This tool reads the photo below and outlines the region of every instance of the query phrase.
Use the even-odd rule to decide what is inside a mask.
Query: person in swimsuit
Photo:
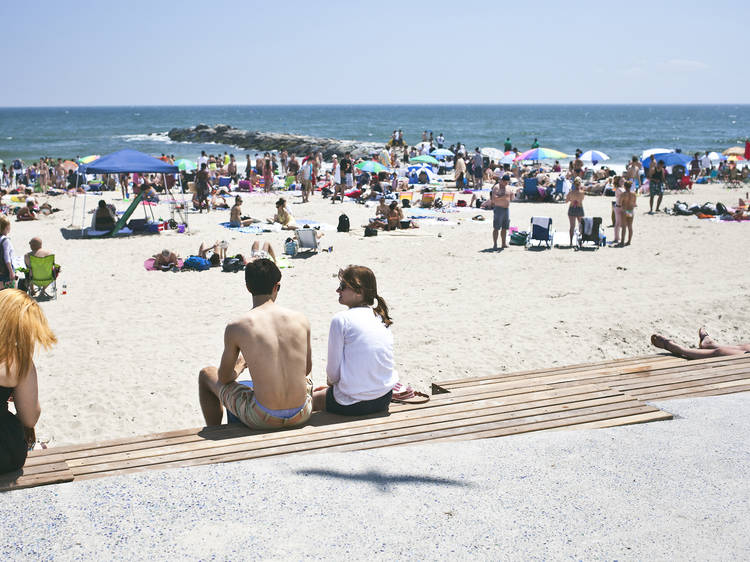
[[[154,260],[154,264],[153,265],[154,269],[159,269],[165,271],[178,267],[179,261],[177,254],[167,249],[163,249],[160,253],[153,256]]]
[[[618,243],[622,240],[624,240],[624,227],[621,198],[625,191],[623,184],[623,178],[619,176],[615,176],[613,179],[613,186],[615,193],[615,199],[613,202],[613,217],[614,231],[614,244]]]
[[[622,216],[622,228],[621,233],[620,246],[630,245],[633,233],[634,208],[636,207],[637,194],[631,190],[633,185],[631,181],[625,181],[625,190],[620,197],[620,201]],[[628,234],[627,242],[625,242],[625,234],[626,230]]]
[[[36,345],[49,349],[57,340],[37,302],[26,293],[17,289],[11,289],[0,292],[0,316],[4,320],[0,325],[0,474],[17,470],[24,465],[29,447],[27,437],[34,434],[32,430],[40,417],[41,409],[38,398],[38,380],[33,358]],[[8,410],[8,401],[12,395],[15,414]]]
[[[585,192],[581,188],[582,183],[580,178],[576,177],[573,182],[572,190],[566,195],[566,202],[569,202],[568,213],[570,226],[569,230],[570,242],[570,247],[573,247],[573,238],[577,221],[582,223],[582,219],[585,215],[582,203],[585,196]]]
[[[337,289],[339,303],[346,306],[347,310],[337,313],[331,321],[328,343],[327,386],[316,388],[313,397],[314,410],[323,410],[341,415],[356,416],[388,411],[393,387],[398,381],[393,358],[393,335],[390,329],[392,323],[385,300],[378,295],[375,275],[369,268],[361,266],[350,266],[338,273],[340,283]]]
[[[273,429],[300,425],[308,421],[312,411],[312,383],[309,377],[312,367],[310,323],[302,313],[281,307],[276,302],[280,288],[281,272],[271,260],[262,258],[249,262],[245,268],[246,287],[252,295],[253,309],[227,324],[224,335],[224,348],[219,367],[209,366],[199,372],[199,399],[206,426],[221,425],[225,408],[243,424],[254,429]],[[236,381],[245,369],[249,370],[253,387]]]
[[[649,172],[649,203],[650,209],[649,214],[653,214],[653,203],[654,197],[657,197],[656,212],[658,212],[662,201],[664,190],[664,183],[666,180],[666,174],[664,161],[660,160],[655,166],[653,163],[653,156]]]
[[[273,218],[266,221],[270,224],[279,223],[283,230],[296,230],[298,227],[294,218],[289,210],[286,206],[286,201],[284,198],[280,198],[276,203],[276,213]]]
[[[242,216],[242,210],[241,206],[243,201],[241,196],[237,195],[234,204],[230,210],[230,226],[235,227],[239,227],[250,226],[251,224],[260,222],[260,220]]]
[[[270,259],[276,264],[276,257],[273,248],[269,242],[265,242],[261,245],[258,241],[254,241],[254,242],[251,248],[251,253],[250,260],[245,261],[246,265],[252,261],[259,259]]]
[[[721,345],[717,343],[709,336],[705,327],[701,327],[698,332],[699,338],[699,342],[698,349],[690,348],[681,346],[662,336],[655,334],[651,335],[651,343],[656,347],[668,351],[676,356],[688,359],[699,359],[703,358],[736,355],[750,353],[750,344],[725,345]]]
[[[507,173],[500,176],[501,170],[499,167],[496,174],[497,179],[491,190],[490,201],[493,206],[493,250],[496,251],[507,248],[507,232],[510,227],[509,208],[510,202],[514,194],[514,190],[509,186],[510,177]],[[499,233],[501,236],[501,248],[497,247],[498,237]]]

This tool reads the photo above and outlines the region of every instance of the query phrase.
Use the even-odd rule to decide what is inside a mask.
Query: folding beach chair
[[[435,199],[435,192],[430,192],[428,193],[423,193],[419,202],[419,206],[422,208],[429,208],[433,206]]]
[[[43,296],[56,299],[57,295],[55,263],[55,254],[42,257],[37,257],[29,254],[29,278],[27,282],[27,292],[31,297],[36,298]]]
[[[570,189],[570,182],[561,176],[556,181],[555,185],[555,189],[553,195],[554,200],[559,201],[563,201],[567,193]]]
[[[299,247],[299,251],[306,250],[311,250],[316,253],[318,249],[318,242],[317,233],[314,229],[306,228],[296,229],[296,235]]]
[[[455,197],[456,194],[453,192],[449,193],[443,192],[440,198],[443,207],[450,207],[454,205]]]
[[[231,177],[227,176],[220,176],[219,179],[218,187],[229,187],[231,183]]]
[[[403,207],[403,201],[407,201],[411,204],[413,200],[414,192],[410,191],[405,192],[397,193],[398,199],[402,204]]]
[[[580,222],[580,229],[577,235],[577,244],[579,248],[582,248],[585,242],[592,242],[597,250],[602,244],[602,230],[601,226],[602,222],[602,217],[584,217]]]
[[[538,179],[535,177],[531,178],[524,178],[524,184],[522,193],[525,199],[532,201],[536,200],[540,198],[538,187]]]
[[[547,248],[551,248],[553,243],[554,235],[554,231],[552,228],[552,218],[548,217],[539,217],[531,216],[531,226],[529,235],[526,240],[526,247],[527,249],[531,247],[533,241],[537,242],[537,248],[543,242],[546,244]]]

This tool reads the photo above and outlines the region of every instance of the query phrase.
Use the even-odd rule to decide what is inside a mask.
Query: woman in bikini
[[[615,194],[615,199],[613,203],[614,222],[614,243],[616,244],[624,240],[623,216],[621,199],[626,190],[623,187],[623,179],[619,176],[615,176],[613,183]]]
[[[651,342],[655,347],[666,350],[675,355],[688,359],[695,359],[743,354],[750,353],[750,344],[726,345],[719,345],[709,336],[705,327],[701,327],[698,332],[699,336],[699,344],[698,349],[681,346],[662,336],[655,334],[651,336]]]
[[[570,242],[570,247],[573,247],[573,237],[575,230],[576,222],[581,220],[585,215],[582,203],[586,193],[581,188],[581,178],[575,177],[571,191],[566,196],[566,202],[569,202],[568,213],[570,226],[569,230]]]
[[[625,181],[625,190],[620,197],[620,199],[622,222],[621,237],[619,246],[630,245],[632,239],[633,231],[634,209],[637,205],[636,204],[637,194],[632,191],[632,181]],[[627,230],[628,236],[627,242],[624,241],[626,229]]]

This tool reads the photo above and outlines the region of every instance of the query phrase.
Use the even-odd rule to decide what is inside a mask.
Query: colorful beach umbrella
[[[418,162],[430,164],[435,164],[435,165],[439,164],[438,160],[432,156],[428,155],[421,155],[410,158],[410,162]]]
[[[189,171],[197,169],[197,163],[191,160],[182,158],[184,159],[178,159],[174,164],[182,171]]]
[[[101,157],[99,156],[101,155],[90,155],[79,159],[79,163],[83,164],[87,164]]]
[[[369,160],[356,164],[355,167],[363,171],[371,173],[377,173],[390,171],[380,163],[372,160]]]
[[[540,147],[526,151],[518,155],[515,159],[516,161],[521,160],[530,160],[537,161],[545,159],[558,159],[567,158],[570,156],[560,151],[552,149]]]
[[[66,160],[61,164],[64,169],[69,171],[70,170],[75,170],[79,167],[77,163],[70,160]]]
[[[733,154],[725,158],[729,161],[743,161],[746,159],[742,156]]]
[[[604,153],[596,150],[588,150],[581,155],[580,158],[582,161],[593,162],[600,162],[605,161],[610,159],[610,157]]]

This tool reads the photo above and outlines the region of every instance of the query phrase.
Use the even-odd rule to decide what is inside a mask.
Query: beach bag
[[[242,260],[236,257],[225,257],[222,263],[222,271],[235,273],[244,270],[244,264]]]
[[[459,207],[465,207],[467,206],[467,202],[464,200],[460,200],[456,201],[456,206]]]
[[[512,245],[517,245],[521,246],[525,245],[528,236],[528,232],[522,231],[520,232],[512,232],[510,236],[510,241],[508,242]]]
[[[405,404],[420,404],[428,402],[430,398],[428,395],[414,390],[410,385],[404,385],[399,382],[393,387],[392,391],[391,402]]]
[[[402,208],[411,208],[411,204],[410,200],[406,199],[403,199],[401,200]]]
[[[364,236],[367,237],[377,236],[379,231],[375,228],[368,226],[366,226],[364,230]]]
[[[208,270],[211,265],[209,260],[198,256],[190,256],[185,260],[183,265],[183,269],[191,270],[200,271]]]
[[[350,221],[347,215],[342,213],[339,217],[337,229],[338,232],[349,232],[350,228]]]
[[[285,243],[284,248],[284,254],[291,256],[295,256],[298,250],[298,246],[296,241],[290,238],[288,238]]]
[[[702,206],[700,210],[703,214],[710,215],[716,215],[718,214],[716,205],[712,204],[714,203],[707,202]]]

